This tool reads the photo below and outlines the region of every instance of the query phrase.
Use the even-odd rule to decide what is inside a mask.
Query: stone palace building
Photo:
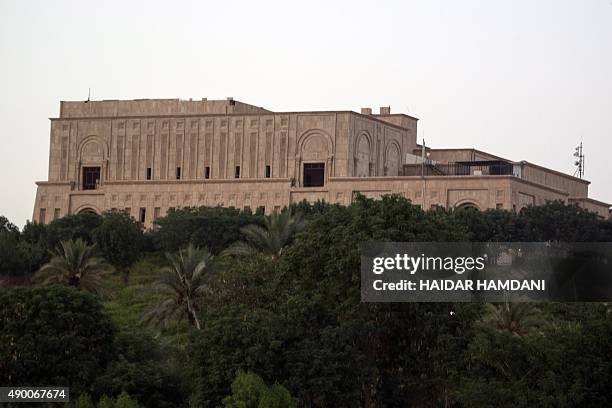
[[[556,199],[577,204],[607,218],[610,205],[588,197],[588,181],[523,161],[514,161],[473,149],[423,149],[417,142],[417,119],[405,114],[392,114],[389,107],[382,107],[377,115],[366,107],[359,113],[347,111],[274,112],[229,98],[225,100],[194,100],[160,99],[60,102],[60,117],[51,119],[48,181],[38,181],[33,221],[44,223],[65,215],[88,211],[99,213],[109,210],[127,211],[147,227],[171,208],[191,206],[232,206],[270,213],[294,202],[323,200],[334,203],[349,204],[357,192],[374,198],[391,193],[400,194],[426,209],[436,206],[453,207],[499,208],[516,211]]]

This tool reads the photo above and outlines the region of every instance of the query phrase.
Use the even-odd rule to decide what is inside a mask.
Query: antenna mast
[[[576,167],[576,169],[574,173],[574,176],[578,175],[577,176],[582,179],[584,174],[584,170],[585,158],[583,152],[583,144],[581,141],[580,143],[575,149],[575,151],[573,155],[575,158],[574,164]]]

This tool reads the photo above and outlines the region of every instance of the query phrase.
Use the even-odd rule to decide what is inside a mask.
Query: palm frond
[[[160,292],[165,296],[159,303],[145,312],[143,316],[143,322],[157,327],[161,325],[166,326],[171,322],[179,322],[185,318],[198,329],[200,325],[198,311],[198,305],[207,288],[206,279],[213,271],[213,257],[207,248],[200,249],[191,245],[175,254],[165,254],[171,266],[163,267],[156,286]]]
[[[43,265],[35,275],[34,280],[44,285],[58,283],[76,287],[77,289],[88,291],[98,295],[103,295],[108,293],[104,277],[114,270],[105,260],[94,256],[95,245],[89,245],[81,239],[77,239],[76,241],[70,240],[60,242],[52,254],[52,258],[47,264]]]

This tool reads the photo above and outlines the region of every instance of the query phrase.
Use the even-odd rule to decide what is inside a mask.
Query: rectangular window
[[[159,218],[160,214],[160,207],[155,207],[154,210],[153,220],[157,220]]]
[[[235,169],[235,178],[240,178],[240,166],[236,166]]]
[[[497,203],[496,205],[496,209],[501,210],[499,209],[503,209],[503,204],[501,203]]]
[[[250,206],[244,206],[243,211],[244,212],[250,214],[252,213]]]
[[[304,163],[304,187],[319,187],[324,185],[325,165],[324,163]]]
[[[176,180],[181,179],[181,167],[177,167],[176,170]]]
[[[83,167],[82,184],[82,190],[92,190],[97,189],[100,182],[100,167]]]
[[[130,207],[126,207],[124,210],[124,211],[127,215],[131,216],[131,209]]]
[[[39,212],[39,222],[40,224],[44,224],[45,222],[46,214],[46,210],[45,208],[41,208]]]
[[[264,215],[265,213],[265,206],[260,206],[257,208],[256,215]]]
[[[205,169],[205,179],[210,179],[210,166],[206,166]]]
[[[139,221],[144,224],[146,220],[146,208],[140,208],[139,213]]]
[[[281,208],[280,206],[276,206],[275,205],[274,210],[276,213],[280,213]]]
[[[60,210],[59,208],[55,208],[54,211],[54,217],[53,219],[55,220],[59,218],[60,218]]]
[[[151,180],[152,178],[152,168],[148,167],[150,168],[147,168],[146,173],[146,178],[147,180]]]
[[[265,178],[270,178],[271,176],[271,167],[270,165],[266,165],[265,170]]]

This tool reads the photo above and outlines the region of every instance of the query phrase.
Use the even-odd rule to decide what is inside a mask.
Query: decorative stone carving
[[[302,149],[301,156],[302,160],[306,161],[319,160],[323,161],[326,160],[330,153],[328,149],[327,142],[323,136],[319,134],[312,134],[305,140]]]
[[[81,162],[86,163],[98,163],[103,161],[103,152],[101,147],[98,141],[94,140],[90,140],[83,146],[81,156]]]

